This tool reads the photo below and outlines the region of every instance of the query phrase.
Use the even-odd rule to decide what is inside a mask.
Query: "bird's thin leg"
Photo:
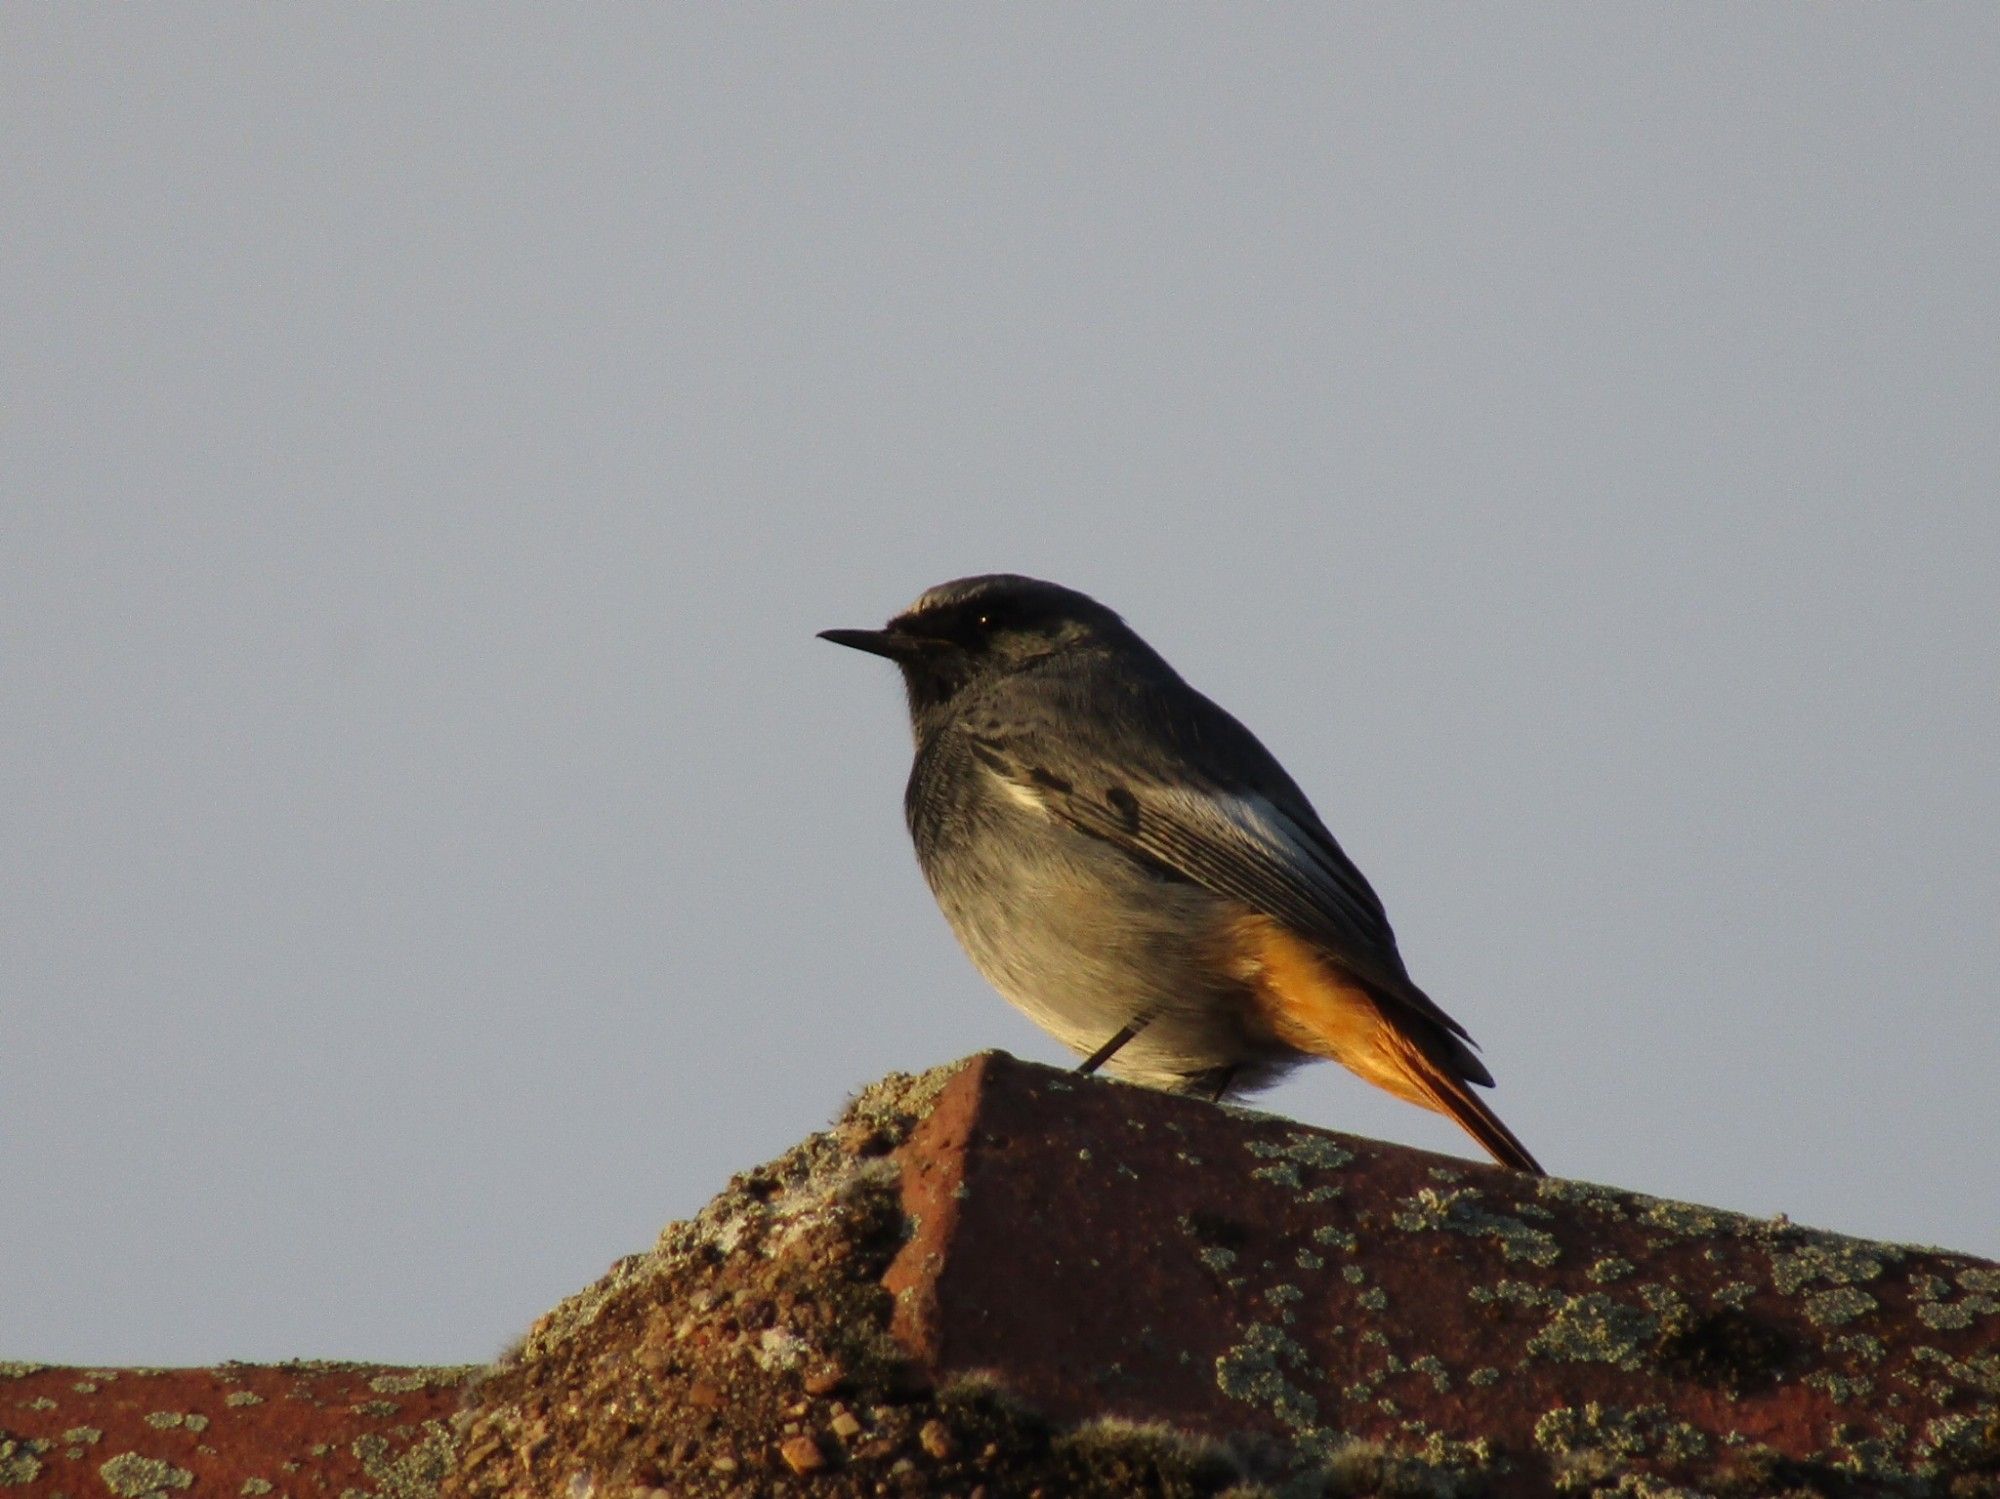
[[[1141,1014],[1125,1024],[1105,1043],[1076,1067],[1076,1072],[1083,1075],[1093,1074],[1138,1034],[1153,1018],[1149,1012]]]
[[[1234,1066],[1222,1066],[1210,1070],[1203,1081],[1212,1083],[1212,1090],[1209,1095],[1210,1102],[1218,1103],[1222,1101],[1233,1081],[1238,1069]]]

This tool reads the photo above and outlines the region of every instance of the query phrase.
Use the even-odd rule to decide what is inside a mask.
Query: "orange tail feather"
[[[1312,944],[1260,914],[1236,923],[1232,935],[1238,973],[1248,982],[1261,1017],[1278,1039],[1301,1051],[1340,1062],[1363,1079],[1411,1102],[1451,1117],[1499,1163],[1538,1175],[1545,1174],[1532,1155],[1448,1063],[1447,1036],[1427,1017],[1402,1011],[1344,974]]]

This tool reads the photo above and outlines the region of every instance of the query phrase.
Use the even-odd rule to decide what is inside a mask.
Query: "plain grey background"
[[[1415,975],[1484,1042],[1503,1116],[1555,1171],[1851,1231],[2000,1254],[1996,1142],[2000,472],[2000,19],[1979,6],[697,8],[10,6],[0,18],[0,630],[0,1357],[147,1363],[319,1355],[422,1361],[489,1357],[556,1298],[833,1114],[858,1084],[990,1046],[1059,1059],[965,964],[920,882],[899,819],[907,734],[891,669],[812,639],[819,627],[874,624],[944,577],[1005,567],[1058,578],[1106,599],[1283,758],[1385,897]],[[1323,1066],[1264,1100],[1300,1120],[1466,1153],[1457,1131]]]

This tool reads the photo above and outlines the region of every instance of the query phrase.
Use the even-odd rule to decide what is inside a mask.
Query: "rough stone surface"
[[[123,1499],[173,1499],[177,1495],[370,1496],[409,1499],[435,1494],[454,1457],[454,1419],[471,1368],[408,1368],[344,1364],[226,1365],[203,1369],[97,1369],[0,1363],[0,1497],[17,1499],[116,1495]]]
[[[733,1181],[705,1210],[540,1319],[516,1350],[474,1382],[455,1369],[408,1390],[369,1375],[420,1381],[425,1370],[38,1371],[0,1379],[0,1494],[348,1493],[461,1499],[921,1495],[1305,1495],[2000,1496],[2000,1265],[1934,1250],[1875,1243],[1308,1129],[1282,1119],[1100,1082],[991,1055],[866,1089],[832,1129]],[[459,1398],[467,1404],[447,1429],[438,1404]],[[103,1393],[124,1385],[114,1424]]]
[[[1210,1494],[2000,1494],[2000,1267],[1964,1256],[1865,1241],[1371,1142],[989,1056],[867,1091],[833,1130],[733,1184],[705,1212],[549,1315],[477,1392],[454,1494],[968,1494]],[[785,1463],[785,1441],[811,1434],[827,1466],[805,1477]]]

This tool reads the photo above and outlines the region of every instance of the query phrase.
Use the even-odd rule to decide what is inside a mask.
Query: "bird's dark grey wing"
[[[1032,802],[1067,825],[1267,915],[1315,942],[1356,978],[1464,1040],[1467,1033],[1409,979],[1378,896],[1317,817],[1301,791],[1252,734],[1228,714],[1181,683],[1171,699],[1140,684],[1099,681],[1094,713],[1006,714],[1006,729],[977,733],[972,746],[981,763],[1006,782],[1016,802]]]

